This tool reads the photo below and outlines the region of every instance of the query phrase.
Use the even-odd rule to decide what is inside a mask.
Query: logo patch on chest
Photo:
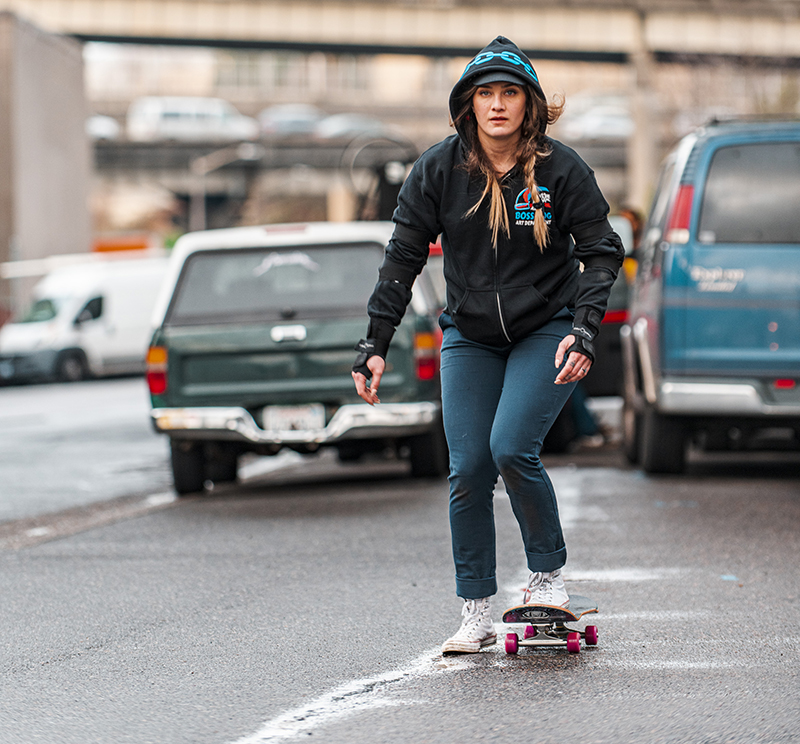
[[[540,201],[537,203],[533,200],[530,189],[526,188],[519,193],[515,202],[515,224],[518,226],[532,226],[534,223],[536,209],[542,209],[545,222],[549,225],[552,221],[553,216],[550,191],[547,188],[539,187],[538,192]]]

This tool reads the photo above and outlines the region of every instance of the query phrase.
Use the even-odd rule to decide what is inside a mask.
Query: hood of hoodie
[[[546,99],[536,73],[529,59],[513,42],[502,36],[498,36],[475,56],[467,65],[461,77],[451,91],[449,102],[451,119],[455,120],[457,113],[457,99],[466,88],[470,86],[475,78],[490,72],[508,72],[513,73],[514,77],[524,79],[542,99]],[[459,134],[463,137],[463,133],[456,127]]]

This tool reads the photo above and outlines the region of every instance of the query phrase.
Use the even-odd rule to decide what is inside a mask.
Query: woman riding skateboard
[[[471,60],[450,94],[450,114],[456,133],[426,151],[415,164],[399,195],[394,228],[368,309],[370,320],[366,339],[359,342],[353,376],[358,394],[369,404],[376,404],[389,343],[411,297],[411,286],[427,260],[429,245],[441,235],[448,303],[439,320],[444,335],[441,353],[442,413],[450,454],[450,523],[458,595],[464,599],[462,627],[442,647],[443,653],[472,653],[496,641],[489,600],[497,592],[493,498],[497,475],[501,475],[521,530],[530,576],[523,603],[566,606],[569,601],[561,574],[567,556],[554,489],[538,456],[545,436],[577,382],[585,377],[594,359],[592,343],[600,328],[610,290],[625,254],[607,219],[609,208],[590,169],[574,151],[546,135],[547,126],[557,119],[564,105],[548,104],[530,60],[510,41],[500,35]]]

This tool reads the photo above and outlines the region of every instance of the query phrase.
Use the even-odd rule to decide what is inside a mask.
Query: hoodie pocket
[[[529,332],[532,318],[537,312],[548,304],[548,299],[531,284],[521,286],[500,288],[500,304],[502,309],[504,321],[512,336],[517,338]]]
[[[452,318],[461,333],[471,340],[492,345],[501,345],[505,343],[498,315],[495,299],[495,293],[490,290],[481,290],[469,289],[464,291],[456,306],[452,310]]]

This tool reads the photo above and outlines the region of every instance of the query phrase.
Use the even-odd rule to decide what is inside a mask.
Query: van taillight
[[[677,243],[684,244],[688,242],[692,213],[692,204],[694,196],[694,187],[690,185],[681,185],[678,190],[667,225],[666,234],[666,241],[670,243]]]
[[[417,378],[420,380],[431,380],[435,378],[439,369],[439,341],[434,333],[421,332],[414,335],[414,359]]]
[[[149,390],[152,395],[160,395],[166,392],[167,388],[167,367],[168,355],[166,347],[153,346],[148,349],[146,357],[146,378]]]

